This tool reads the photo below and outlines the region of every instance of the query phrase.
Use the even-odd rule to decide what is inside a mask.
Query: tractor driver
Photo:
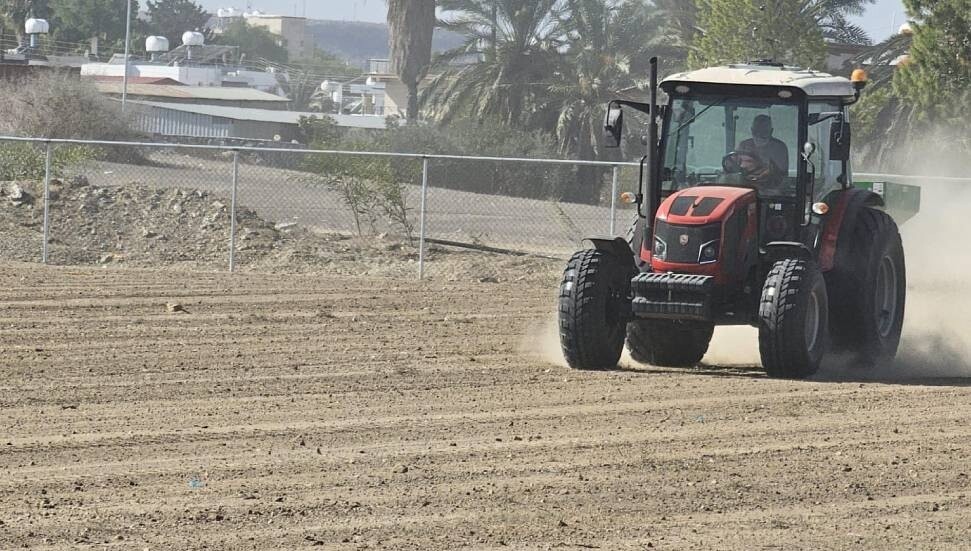
[[[751,128],[752,138],[743,141],[739,144],[738,151],[754,151],[764,163],[774,165],[769,167],[783,176],[788,175],[789,165],[789,152],[785,143],[773,136],[773,126],[771,116],[764,114],[760,114],[755,117]]]
[[[735,152],[725,157],[723,164],[726,173],[735,177],[730,179],[733,183],[751,185],[758,187],[779,187],[788,173],[788,150],[784,142],[771,136],[773,131],[771,117],[763,114],[755,117],[752,127],[752,137],[741,142]]]

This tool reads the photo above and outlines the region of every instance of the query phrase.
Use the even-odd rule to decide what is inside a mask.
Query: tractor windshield
[[[796,194],[799,108],[797,103],[768,99],[742,98],[730,96],[686,97],[673,98],[665,128],[666,147],[662,175],[663,190],[670,191],[701,185],[725,185],[754,187],[764,197],[792,197]]]

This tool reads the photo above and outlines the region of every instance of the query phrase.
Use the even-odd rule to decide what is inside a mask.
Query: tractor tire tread
[[[576,252],[570,259],[565,270],[559,293],[559,327],[561,347],[568,365],[576,369],[608,369],[617,366],[623,347],[623,341],[617,339],[616,333],[623,335],[622,331],[615,331],[613,336],[604,314],[605,308],[609,307],[606,283],[618,274],[611,274],[609,270],[623,270],[623,266],[607,253],[593,249]]]

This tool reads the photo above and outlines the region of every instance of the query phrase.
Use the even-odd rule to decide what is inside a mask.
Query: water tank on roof
[[[182,41],[184,45],[189,46],[204,46],[204,36],[202,33],[191,31],[187,31],[182,36]]]
[[[146,40],[146,50],[149,52],[169,52],[169,42],[167,38],[160,36],[149,36]]]
[[[27,35],[42,34],[49,34],[49,25],[48,20],[31,18],[26,20],[25,25],[25,31]]]
[[[220,18],[228,18],[237,17],[241,14],[234,8],[221,8],[217,10],[217,16]]]
[[[905,35],[909,36],[913,34],[913,28],[909,22],[905,22],[899,27],[898,34]]]

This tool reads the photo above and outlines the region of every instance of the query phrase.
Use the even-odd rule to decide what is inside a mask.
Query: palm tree
[[[652,54],[668,58],[676,56],[676,50],[663,42],[665,24],[660,11],[638,0],[568,0],[558,15],[565,38],[565,48],[549,87],[545,107],[556,115],[555,133],[563,153],[585,159],[594,159],[603,155],[601,126],[606,105],[612,99],[644,99],[647,82],[647,61]]]
[[[829,41],[846,44],[863,45],[871,45],[871,40],[867,33],[860,26],[850,22],[848,16],[856,16],[863,15],[867,5],[873,4],[876,0],[813,0],[810,4],[816,19],[822,30],[824,38]]]
[[[469,114],[476,118],[490,118],[508,124],[525,127],[536,114],[536,109],[557,61],[560,32],[554,12],[563,0],[442,0],[441,5],[445,13],[439,26],[464,35],[466,39],[462,46],[440,54],[435,61],[440,73],[433,79],[425,93],[424,99],[430,113],[439,121],[446,122],[461,114]]]
[[[391,68],[408,88],[408,105],[407,116],[410,122],[418,119],[418,84],[427,74],[431,60],[431,47],[435,21],[435,0],[389,0],[388,5],[389,46],[391,54]]]
[[[662,37],[665,43],[674,49],[673,57],[667,58],[680,66],[686,62],[688,53],[700,31],[698,24],[698,12],[696,0],[654,0],[653,4],[658,11],[657,15],[660,20],[664,22],[661,28]]]

